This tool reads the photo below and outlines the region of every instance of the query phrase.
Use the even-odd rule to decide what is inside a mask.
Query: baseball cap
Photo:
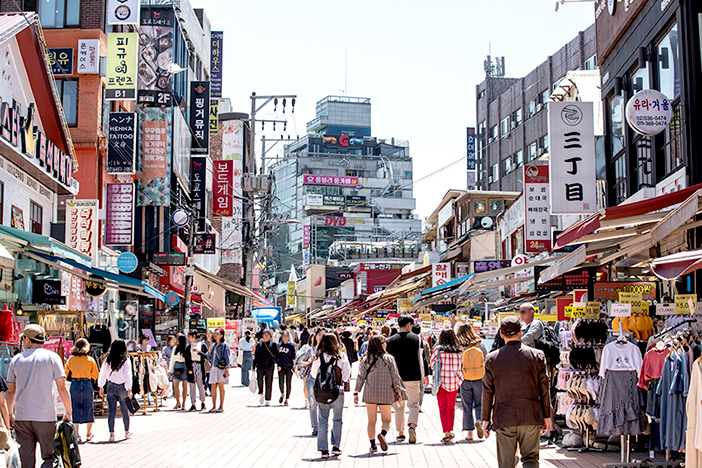
[[[44,328],[39,325],[33,324],[29,324],[25,326],[22,335],[26,337],[32,341],[38,343],[44,343],[46,338],[45,337],[45,332]]]
[[[500,326],[500,332],[507,336],[511,336],[515,335],[521,331],[521,323],[517,317],[510,316],[503,319]]]

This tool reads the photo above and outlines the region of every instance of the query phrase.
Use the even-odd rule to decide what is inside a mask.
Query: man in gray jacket
[[[550,417],[551,410],[546,362],[543,352],[522,344],[522,334],[520,321],[515,316],[503,319],[500,328],[500,334],[506,343],[504,347],[496,351],[489,353],[485,361],[485,374],[483,379],[482,418],[488,428],[496,431],[498,463],[499,468],[514,468],[517,446],[519,446],[523,468],[537,468],[539,464],[540,435],[546,431],[545,419]],[[489,437],[489,429],[485,436]]]

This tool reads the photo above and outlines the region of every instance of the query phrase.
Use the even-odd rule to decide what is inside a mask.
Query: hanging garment
[[[53,468],[76,468],[82,466],[78,446],[78,441],[74,427],[72,423],[63,420],[58,426],[54,440]]]
[[[605,435],[639,435],[645,430],[645,424],[642,409],[644,403],[642,395],[637,386],[638,380],[637,372],[633,370],[612,370],[606,369],[603,383],[601,387],[599,397],[600,411],[597,417],[597,433]]]
[[[687,468],[702,468],[702,366],[702,362],[698,359],[693,363],[693,367],[691,375],[689,391],[687,402],[687,414],[688,420],[686,429],[686,447],[685,460]]]
[[[88,339],[89,343],[96,345],[98,344],[102,346],[102,352],[106,353],[110,346],[112,341],[110,331],[106,325],[101,325],[97,324],[90,327],[88,331]]]
[[[141,371],[138,369],[141,365],[140,359],[134,359],[133,357],[129,357],[132,363],[132,393],[141,393],[142,391],[141,385],[141,381],[139,377]]]
[[[649,382],[655,379],[660,379],[665,361],[670,351],[667,349],[654,349],[656,348],[650,350],[644,355],[642,367],[638,384],[640,388],[647,390],[650,388]],[[656,387],[652,387],[654,391]]]
[[[2,354],[0,357],[0,375],[6,380],[8,375],[9,367],[10,362],[12,358],[11,354],[7,346],[3,350]]]
[[[662,449],[678,451],[684,448],[686,422],[685,409],[687,389],[689,385],[689,378],[686,354],[673,350],[666,359],[661,377],[656,391],[660,400],[660,442]]]

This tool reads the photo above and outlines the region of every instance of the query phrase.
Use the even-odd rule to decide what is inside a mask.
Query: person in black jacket
[[[346,349],[346,353],[348,357],[350,363],[352,364],[358,361],[358,357],[354,341],[351,337],[351,331],[345,331],[341,333],[340,340]]]
[[[288,401],[290,396],[291,390],[293,371],[296,355],[295,345],[290,338],[290,334],[287,330],[282,332],[281,337],[281,342],[278,347],[278,368],[279,386],[281,394],[279,402],[285,406],[289,405]]]
[[[279,353],[277,344],[271,341],[271,332],[268,328],[262,331],[261,339],[257,344],[255,350],[253,364],[253,368],[257,373],[257,379],[260,398],[260,404],[264,405],[264,383],[265,385],[265,406],[270,406],[270,402],[272,393],[272,389],[273,375],[275,367],[278,362],[278,355]]]

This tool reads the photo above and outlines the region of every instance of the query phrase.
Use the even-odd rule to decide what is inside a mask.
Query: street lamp
[[[558,0],[555,5],[555,11],[558,12],[560,7],[560,5],[562,5],[566,3],[590,3],[597,0]]]

